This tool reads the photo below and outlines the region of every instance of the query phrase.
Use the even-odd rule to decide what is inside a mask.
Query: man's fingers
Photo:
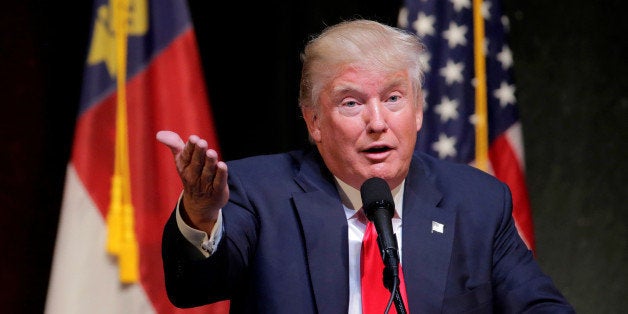
[[[216,166],[218,159],[216,151],[212,149],[208,149],[205,154],[205,163],[202,172],[202,180],[208,184],[208,188],[213,189],[213,181],[217,171]]]
[[[203,168],[206,162],[205,158],[208,144],[205,140],[201,139],[196,140],[191,138],[188,145],[192,144],[194,146],[190,148],[191,158],[187,167],[189,167],[189,171],[194,174],[195,178],[192,179],[196,181],[198,176],[202,175]]]
[[[185,143],[178,134],[174,132],[166,130],[158,131],[156,135],[157,140],[170,148],[175,158],[178,171],[184,185],[185,190],[192,195],[201,195],[208,192],[216,197],[213,202],[220,203],[228,196],[227,183],[227,168],[225,162],[219,162],[217,152],[213,149],[209,149],[207,141],[196,135],[191,135]]]
[[[227,186],[228,173],[228,169],[226,163],[222,161],[220,161],[216,163],[216,165],[215,169],[216,169],[214,181],[214,185],[217,190],[224,190]]]

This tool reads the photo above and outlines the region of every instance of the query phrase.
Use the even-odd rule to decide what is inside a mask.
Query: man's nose
[[[368,110],[366,110],[367,114],[367,121],[366,125],[368,133],[379,133],[383,132],[388,129],[385,115],[386,115],[385,109],[382,103],[378,101],[374,101],[367,105]]]

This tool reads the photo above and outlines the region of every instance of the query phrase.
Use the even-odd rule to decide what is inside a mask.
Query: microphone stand
[[[384,264],[385,264],[383,277],[384,281],[384,285],[391,293],[391,297],[392,297],[398,314],[406,314],[407,312],[400,291],[400,281],[398,271],[398,263],[399,259],[397,249],[388,247],[382,251],[383,255]],[[394,240],[396,244],[396,237]]]
[[[401,296],[399,289],[399,280],[397,276],[394,280],[395,288],[394,287],[394,292],[392,291],[390,292],[394,294],[393,296],[393,300],[398,314],[406,314],[406,310],[405,305]]]

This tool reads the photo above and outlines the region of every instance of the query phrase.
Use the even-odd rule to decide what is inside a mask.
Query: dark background
[[[627,150],[628,130],[628,50],[626,6],[625,1],[523,1],[507,0],[502,3],[511,25],[510,43],[514,58],[516,87],[524,134],[527,178],[534,218],[538,261],[580,313],[624,313],[628,307],[628,179]],[[43,313],[66,167],[70,153],[91,19],[91,2],[64,3],[41,0],[6,2],[0,12],[0,135],[2,150],[0,157],[0,313]],[[237,2],[214,4],[201,0],[190,1],[223,158],[230,159],[256,154],[278,152],[304,144],[305,132],[296,110],[299,59],[298,54],[309,34],[343,18],[361,16],[395,24],[399,2],[344,0],[292,2],[254,1],[252,6]]]

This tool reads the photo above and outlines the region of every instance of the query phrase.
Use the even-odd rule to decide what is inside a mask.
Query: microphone
[[[367,217],[374,225],[378,234],[378,243],[383,260],[384,265],[389,275],[393,277],[388,279],[398,278],[398,269],[399,261],[397,240],[392,230],[392,219],[394,212],[394,200],[390,189],[387,183],[383,178],[376,177],[365,180],[360,189],[361,195],[364,210]],[[392,283],[385,279],[385,286],[392,291]]]

